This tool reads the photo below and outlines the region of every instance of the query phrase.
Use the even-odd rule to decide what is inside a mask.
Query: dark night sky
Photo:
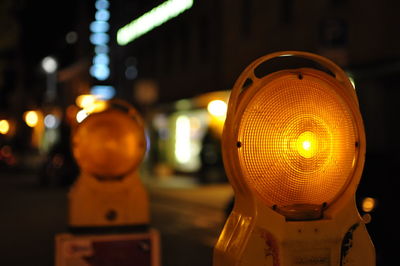
[[[27,1],[22,10],[20,15],[21,25],[21,47],[24,52],[24,57],[27,62],[32,63],[38,62],[44,57],[52,54],[56,55],[61,55],[64,51],[69,49],[69,45],[65,41],[65,35],[70,31],[75,30],[76,16],[77,11],[76,7],[77,5],[75,0],[61,1],[55,1],[43,0],[41,1]]]

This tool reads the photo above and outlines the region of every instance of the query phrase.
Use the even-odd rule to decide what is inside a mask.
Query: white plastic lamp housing
[[[144,225],[149,223],[149,210],[148,195],[139,178],[138,169],[145,153],[146,143],[143,123],[141,118],[134,108],[124,102],[115,100],[108,103],[108,109],[102,112],[90,114],[87,118],[80,123],[73,136],[72,143],[73,154],[81,170],[79,177],[71,189],[69,195],[69,225],[74,228],[85,227]]]
[[[365,153],[365,134],[356,94],[347,76],[338,66],[326,58],[306,52],[289,51],[275,53],[259,58],[247,67],[236,82],[231,93],[222,141],[222,148],[226,172],[235,192],[235,204],[217,243],[214,252],[214,266],[294,265],[375,265],[375,252],[364,224],[356,208],[355,193],[363,169]],[[311,61],[328,70],[327,72],[314,68],[281,69],[261,77],[255,75],[256,68],[275,58],[286,59],[283,57],[295,57]]]

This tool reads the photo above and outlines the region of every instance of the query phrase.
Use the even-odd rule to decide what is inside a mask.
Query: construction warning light
[[[119,177],[136,168],[141,161],[145,148],[144,131],[132,118],[127,115],[121,115],[121,112],[117,110],[109,110],[104,112],[95,114],[90,116],[83,121],[84,125],[78,129],[74,136],[74,154],[76,159],[82,170],[95,175],[96,177],[109,179]]]
[[[144,122],[135,108],[125,101],[114,99],[106,102],[102,111],[98,110],[88,111],[86,106],[83,102],[87,101],[89,106],[96,102],[92,97],[82,96],[77,102],[88,114],[74,129],[72,136],[72,151],[80,170],[80,174],[67,195],[69,200],[68,219],[69,232],[57,234],[55,238],[55,266],[78,265],[137,265],[160,266],[160,237],[158,231],[154,228],[150,227],[148,194],[140,180],[139,168],[146,151],[146,142],[144,126]],[[95,5],[108,5],[108,1],[99,1]]]
[[[346,74],[336,65],[326,58],[306,52],[288,51],[274,53],[260,58],[248,66],[237,80],[231,93],[222,140],[222,148],[226,172],[235,192],[235,204],[217,243],[214,252],[214,266],[259,265],[375,265],[375,251],[365,226],[365,222],[358,213],[355,202],[355,192],[361,177],[366,149],[364,128],[355,90]],[[311,63],[298,67],[281,68],[263,75],[259,74],[259,68],[277,60],[285,61],[289,58]]]
[[[115,100],[108,102],[106,110],[88,115],[78,126],[73,135],[72,142],[72,148],[74,156],[80,168],[80,174],[76,182],[71,189],[69,197],[70,201],[69,220],[71,227],[79,227],[147,224],[149,219],[147,194],[140,180],[139,173],[139,167],[146,151],[146,141],[142,119],[135,109],[125,102]]]

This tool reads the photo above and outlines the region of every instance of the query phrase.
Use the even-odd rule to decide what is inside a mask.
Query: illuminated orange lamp
[[[140,180],[138,169],[145,153],[146,143],[143,123],[141,118],[134,108],[124,103],[109,102],[108,109],[101,112],[91,114],[79,124],[74,133],[72,141],[73,154],[81,170],[80,175],[69,193],[69,224],[71,228],[113,226],[126,226],[145,225],[149,223],[148,196]]]
[[[345,73],[336,65],[326,58],[306,52],[289,51],[274,53],[260,58],[247,67],[236,82],[231,94],[223,135],[222,145],[225,169],[235,192],[235,204],[216,245],[214,251],[213,266],[248,266],[261,265],[265,266],[314,265],[357,265],[362,266],[375,265],[375,251],[365,226],[365,222],[358,213],[355,201],[355,193],[362,174],[366,148],[364,128],[355,91]],[[257,67],[275,58],[285,61],[285,57],[294,57],[313,62],[328,70],[327,72],[313,68],[282,69],[261,77],[254,74]]]

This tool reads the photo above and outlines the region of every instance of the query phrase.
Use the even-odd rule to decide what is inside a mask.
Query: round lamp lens
[[[138,125],[136,121],[126,114],[120,111],[114,110],[108,110],[103,112],[93,114],[87,117],[78,128],[74,135],[73,144],[74,155],[78,163],[82,169],[96,176],[104,178],[115,178],[123,175],[135,168],[140,162],[143,156],[145,149],[145,141],[143,129]]]
[[[261,198],[271,205],[286,206],[306,204],[319,205],[330,203],[345,187],[351,179],[357,157],[358,135],[352,112],[347,103],[338,92],[341,88],[336,88],[333,79],[326,75],[318,76],[305,73],[300,79],[295,73],[290,73],[272,80],[262,86],[248,101],[239,123],[238,140],[241,144],[238,148],[238,155],[246,182],[259,194]]]

